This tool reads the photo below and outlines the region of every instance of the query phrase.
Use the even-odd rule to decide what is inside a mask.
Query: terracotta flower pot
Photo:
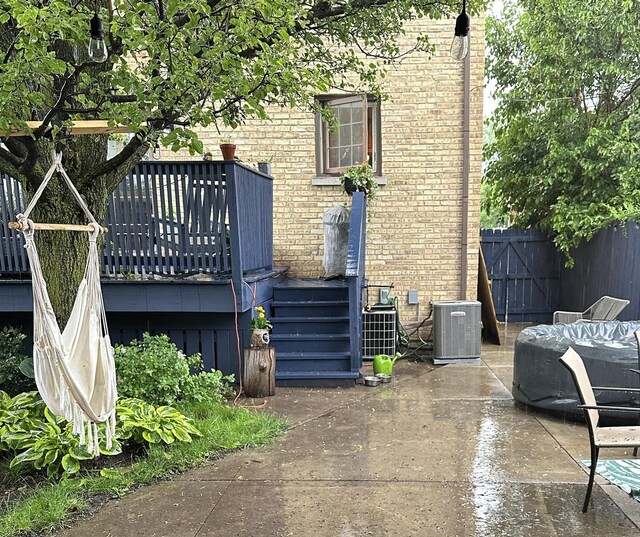
[[[234,160],[235,156],[236,145],[234,144],[220,144],[220,148],[222,153],[223,159],[224,160]]]

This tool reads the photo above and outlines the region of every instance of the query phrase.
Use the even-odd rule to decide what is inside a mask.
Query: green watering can
[[[391,375],[392,373],[393,366],[396,360],[401,357],[401,353],[396,353],[393,359],[389,355],[383,354],[375,355],[373,361],[373,371],[375,375],[380,374],[386,374]]]

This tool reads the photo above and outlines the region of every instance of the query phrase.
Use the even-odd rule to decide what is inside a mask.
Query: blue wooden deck
[[[307,338],[313,346],[313,332],[289,342],[283,336],[280,351],[288,355],[280,361],[279,378],[292,384],[353,382],[357,378],[361,361],[361,316],[364,257],[365,203],[362,195],[354,194],[353,201],[347,277],[344,281],[308,281],[287,279],[287,267],[273,267],[273,177],[238,163],[226,162],[140,162],[111,196],[105,224],[108,228],[102,253],[103,294],[113,343],[127,343],[146,332],[165,333],[186,353],[201,352],[206,366],[238,375],[241,349],[247,345],[253,306],[262,305],[271,316],[273,312],[274,288],[307,290],[304,300],[314,302],[307,310],[299,309],[296,334],[305,328],[324,329],[328,353],[338,353],[312,360],[293,344]],[[0,229],[0,324],[20,325],[28,333],[31,328],[32,301],[30,275],[21,234],[9,229],[7,225],[24,206],[24,198],[19,185],[8,176],[0,174],[0,195],[3,220]],[[331,310],[332,320],[309,321],[306,317],[332,297],[331,290],[342,292],[346,311]],[[281,322],[280,327],[292,331],[290,320]]]

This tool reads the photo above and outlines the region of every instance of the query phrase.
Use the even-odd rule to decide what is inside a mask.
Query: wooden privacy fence
[[[166,275],[200,273],[223,277],[241,278],[244,272],[272,268],[273,184],[270,176],[235,162],[177,162],[141,161],[110,196],[105,225],[110,229],[105,236],[102,260],[103,274],[108,277],[144,276],[148,274]],[[3,173],[0,177],[0,208],[2,219],[0,231],[0,272],[9,275],[22,275],[29,271],[21,235],[6,226],[24,207],[24,198],[19,183]]]
[[[615,224],[599,231],[591,241],[581,244],[573,253],[575,264],[573,268],[561,266],[560,275],[561,281],[560,310],[583,311],[597,300],[604,295],[630,300],[629,304],[619,315],[619,320],[640,320],[640,222],[628,222],[624,224]]]
[[[491,285],[492,297],[498,320],[516,322],[528,321],[537,322],[549,322],[554,311],[560,308],[560,257],[553,243],[545,233],[535,229],[507,229],[503,230],[481,230],[481,245],[487,268],[488,275]]]

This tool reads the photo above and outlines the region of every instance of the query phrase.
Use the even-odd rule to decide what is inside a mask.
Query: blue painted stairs
[[[353,371],[350,350],[348,289],[346,282],[337,280],[328,281],[312,279],[295,279],[291,278],[273,287],[273,299],[270,319],[273,325],[271,336],[271,345],[276,349],[276,383],[280,386],[312,386],[353,385],[359,374],[357,370]]]

